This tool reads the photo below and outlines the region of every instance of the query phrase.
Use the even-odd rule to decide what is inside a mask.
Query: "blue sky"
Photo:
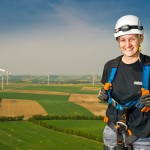
[[[114,29],[116,22],[121,16],[129,14],[137,15],[141,20],[144,27],[145,35],[145,39],[142,45],[143,49],[143,53],[150,55],[149,47],[150,31],[150,18],[149,16],[150,12],[149,8],[150,4],[150,0],[76,0],[0,0],[0,49],[1,53],[0,58],[0,68],[6,69],[14,74],[61,74],[65,75],[92,74],[102,74],[103,66],[108,60],[116,57],[121,54],[117,44],[113,36]]]

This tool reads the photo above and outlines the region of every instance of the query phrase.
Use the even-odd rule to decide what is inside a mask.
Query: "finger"
[[[100,92],[98,96],[99,99],[102,100],[107,100],[107,95],[102,92]]]
[[[141,104],[146,104],[150,103],[150,101],[144,101],[146,102],[141,102]]]
[[[98,97],[103,100],[106,99],[107,99],[107,95],[103,94],[105,93],[100,93]]]
[[[150,107],[150,102],[146,103],[140,103],[145,105],[144,106]]]
[[[98,95],[106,95],[108,93],[103,89],[100,90]]]
[[[103,87],[101,90],[101,92],[102,92],[106,94],[106,89],[105,91]]]
[[[149,101],[150,103],[150,97],[146,97],[148,98],[143,98],[142,97],[141,102],[148,102]]]
[[[143,99],[149,97],[150,97],[150,94],[145,94],[147,95],[144,95],[140,98]]]

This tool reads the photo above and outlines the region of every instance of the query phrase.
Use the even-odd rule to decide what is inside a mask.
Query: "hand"
[[[142,96],[140,101],[141,103],[142,104],[143,104],[148,107],[150,107],[150,94],[145,94],[147,95]]]
[[[105,91],[103,87],[99,92],[98,95],[98,99],[105,101],[108,101],[108,97],[106,89]]]

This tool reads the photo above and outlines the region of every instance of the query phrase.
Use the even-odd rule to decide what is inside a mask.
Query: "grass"
[[[77,115],[89,116],[93,116],[93,114],[91,112],[84,108],[79,106],[79,105],[67,101],[67,102],[54,101],[44,100],[39,100],[38,102],[40,103],[47,112],[48,114],[55,115],[68,115],[72,116]]]
[[[81,89],[87,85],[37,85],[39,86],[35,85],[27,85],[25,86],[21,86],[16,89],[19,90],[31,90],[44,91],[48,91],[63,92],[71,93],[86,94],[97,94],[98,92],[97,90],[91,91],[93,90],[83,90]]]
[[[0,148],[6,150],[42,150],[40,149],[47,150],[103,150],[103,143],[98,142],[77,136],[58,132],[50,130],[46,128],[33,124],[29,122],[25,121],[17,122],[0,122]],[[42,105],[45,110],[51,115],[68,115],[70,116],[74,115],[93,116],[93,114],[84,108],[77,105],[73,103],[68,101],[70,95],[53,95],[43,94],[21,93],[14,93],[2,91],[0,93],[0,97],[6,99],[18,99],[31,100],[35,100]],[[82,131],[88,133],[98,136],[103,137],[102,132],[105,124],[99,120],[50,120],[48,121],[44,121],[50,124],[53,124],[61,128],[65,128]],[[50,86],[46,85],[32,85],[20,86],[14,85],[9,86],[13,88],[19,90],[30,90],[45,91],[66,92],[70,93],[91,94],[97,94],[97,91],[90,91],[80,90],[86,85],[54,85]]]
[[[89,116],[93,116],[93,114],[89,111],[88,110],[73,103],[68,101],[69,97],[70,96],[58,95],[54,95],[38,94],[20,93],[14,93],[4,92],[0,92],[0,97],[6,99],[22,99],[31,100],[35,100],[45,109],[48,114],[55,115],[80,115]]]
[[[102,143],[87,139],[76,136],[66,134],[52,131],[42,127],[33,124],[29,122],[23,121],[21,122],[0,122],[0,147],[9,150],[42,150],[40,149],[47,150],[92,150],[98,150],[102,149]]]
[[[103,136],[104,135],[100,133],[102,133],[104,128],[106,124],[106,123],[103,122],[103,120],[45,120],[42,122],[46,122],[47,124],[51,124],[57,127],[67,129],[71,129],[79,131],[83,131],[83,132],[91,134],[102,138]]]

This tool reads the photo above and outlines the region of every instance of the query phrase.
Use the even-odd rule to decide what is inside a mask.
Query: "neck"
[[[139,59],[139,53],[138,55],[130,57],[124,55],[122,58],[122,61],[126,64],[131,64],[135,62]]]

